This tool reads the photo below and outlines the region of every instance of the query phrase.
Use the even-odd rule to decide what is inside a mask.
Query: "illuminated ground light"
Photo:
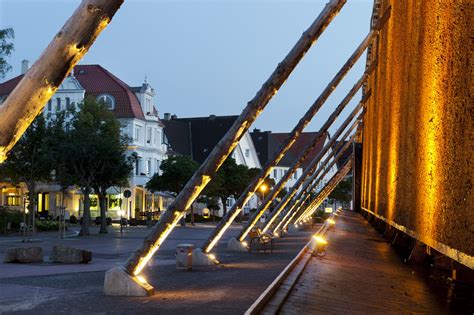
[[[244,247],[248,248],[248,243],[246,241],[242,241],[241,243]]]
[[[209,254],[207,255],[210,260],[217,264],[219,264],[219,262],[214,254]]]
[[[331,227],[335,226],[336,223],[333,219],[329,218],[325,221],[327,221]]]
[[[144,277],[139,275],[135,276],[135,277],[138,281],[139,282],[143,284],[148,284],[148,283]]]
[[[322,257],[326,255],[326,247],[328,243],[324,238],[318,235],[314,235],[313,237],[316,242],[316,246],[314,250],[314,254],[320,257]]]
[[[328,243],[324,238],[318,235],[314,235],[313,237],[318,244],[323,245],[327,245]]]

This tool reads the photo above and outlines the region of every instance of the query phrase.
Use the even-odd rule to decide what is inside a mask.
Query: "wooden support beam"
[[[307,146],[304,151],[300,153],[300,154],[283,177],[265,198],[261,205],[250,219],[237,238],[239,241],[243,241],[248,234],[268,208],[272,202],[283,188],[286,183],[307,157],[310,152],[325,135],[327,131],[347,105],[368,78],[375,67],[375,63],[365,72],[344,98],[341,102],[331,114],[320,129],[317,136],[310,145]]]
[[[317,208],[327,197],[349,172],[352,167],[352,159],[348,159],[345,164],[330,180],[323,189],[318,195],[316,199],[306,208],[310,210],[309,212],[304,212],[300,217],[295,220],[295,224],[299,222],[303,219],[311,215]]]
[[[228,156],[238,144],[241,138],[265,107],[312,45],[319,37],[343,6],[347,0],[331,0],[308,29],[302,36],[284,59],[277,67],[255,96],[247,105],[241,114],[186,185],[173,202],[164,213],[140,247],[125,264],[126,271],[132,275],[138,275],[171,232],[184,213],[192,204],[213,177]]]
[[[246,189],[237,200],[236,202],[218,224],[206,241],[202,247],[205,253],[209,253],[238,215],[244,206],[256,192],[259,187],[270,174],[272,170],[280,161],[300,136],[304,129],[310,122],[331,94],[358,60],[376,36],[376,31],[371,30],[357,48],[328,84],[320,95],[310,107],[290,133],[288,137],[281,146],[278,152],[274,154],[273,158],[263,167],[261,172],[255,177]]]
[[[339,127],[334,135],[318,154],[313,158],[307,167],[290,190],[286,194],[271,213],[262,228],[262,232],[266,232],[285,208],[292,198],[293,198],[302,186],[304,190],[309,186],[314,178],[327,164],[323,164],[318,168],[320,162],[324,156],[331,148],[335,147],[336,141],[354,118],[362,107],[362,103],[359,103],[349,116],[345,120],[343,124]],[[351,127],[357,124],[359,120],[356,120]],[[347,138],[342,137],[340,141],[345,141]]]
[[[311,189],[308,189],[308,193],[303,202],[302,202],[288,210],[288,214],[292,215],[283,219],[280,225],[284,230],[288,224],[295,216],[298,217],[298,213],[302,213],[306,211],[309,211],[309,207],[305,208],[307,210],[302,210],[302,207],[304,207],[304,203],[310,197],[310,193]],[[348,148],[350,144],[356,136],[356,134],[354,134],[338,153],[332,161],[327,165],[323,168],[324,170],[322,174],[316,179],[312,186],[313,188],[321,182],[328,172],[332,167],[339,159],[342,155],[344,151]],[[275,232],[276,232],[277,228],[274,228]],[[314,198],[317,199],[318,197]]]
[[[123,0],[84,0],[79,6],[43,52],[39,58],[27,72],[0,108],[0,163],[6,159],[8,153],[19,139],[38,114],[40,114],[44,106],[56,91],[64,79],[79,60],[85,55],[100,33],[109,23],[123,2]]]
[[[363,111],[341,138],[341,141],[336,145],[332,145],[331,150],[329,154],[317,170],[305,181],[303,185],[296,185],[291,189],[294,191],[292,195],[288,197],[287,202],[282,201],[274,210],[275,216],[282,212],[282,209],[286,208],[286,213],[277,219],[274,224],[275,226],[272,231],[277,232],[288,216],[292,213],[293,209],[298,209],[300,205],[304,203],[311,196],[310,192],[317,186],[324,176],[324,175],[318,177],[323,171],[329,169],[328,164],[330,163],[330,159],[334,157],[335,161],[343,154],[344,150],[340,149],[345,145],[344,141],[349,138],[351,133],[359,124],[365,112]],[[345,129],[347,125],[344,127],[345,122],[338,131],[333,136],[334,139],[339,138],[340,133]],[[323,151],[323,156],[324,156],[329,149]],[[292,198],[290,202],[290,198]]]

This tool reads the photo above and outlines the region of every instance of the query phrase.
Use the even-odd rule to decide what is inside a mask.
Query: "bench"
[[[252,248],[255,247],[259,253],[262,248],[265,254],[267,247],[271,248],[270,249],[270,252],[273,253],[273,241],[274,239],[272,235],[265,233],[264,233],[258,228],[256,229],[252,229],[249,233],[250,242],[249,247],[249,252],[252,252]]]

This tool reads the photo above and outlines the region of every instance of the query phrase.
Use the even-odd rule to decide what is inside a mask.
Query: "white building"
[[[143,211],[163,209],[164,208],[162,195],[147,193],[144,187],[155,172],[159,172],[159,166],[166,157],[167,151],[167,146],[164,142],[163,125],[158,116],[154,101],[155,91],[146,81],[139,87],[131,87],[99,65],[77,65],[71,73],[63,82],[44,108],[44,114],[46,118],[54,118],[57,112],[72,107],[77,107],[87,97],[92,97],[104,102],[120,121],[122,133],[128,136],[130,140],[128,151],[128,155],[133,157],[134,169],[129,181],[129,187],[110,189],[109,194],[109,217],[116,218],[120,217],[120,199],[124,202],[125,217],[139,217],[144,215]],[[55,215],[55,210],[60,204],[58,200],[60,198],[59,187],[44,184],[39,186],[40,188],[38,211],[45,214]],[[65,201],[68,212],[77,216],[81,216],[82,200],[80,192],[71,188]],[[19,76],[0,84],[0,102],[6,98],[23,76]],[[93,218],[99,214],[96,196],[92,196],[92,202],[91,213]],[[5,188],[2,192],[0,202],[7,201],[1,204],[9,205],[8,198],[2,194],[13,193]],[[125,201],[121,192],[125,189],[129,189],[133,196]],[[18,199],[10,198],[17,205]]]

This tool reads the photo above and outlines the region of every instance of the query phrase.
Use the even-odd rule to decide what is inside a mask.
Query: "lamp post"
[[[265,198],[265,193],[268,189],[268,186],[266,184],[262,184],[259,188],[260,191],[262,195],[262,203]]]

